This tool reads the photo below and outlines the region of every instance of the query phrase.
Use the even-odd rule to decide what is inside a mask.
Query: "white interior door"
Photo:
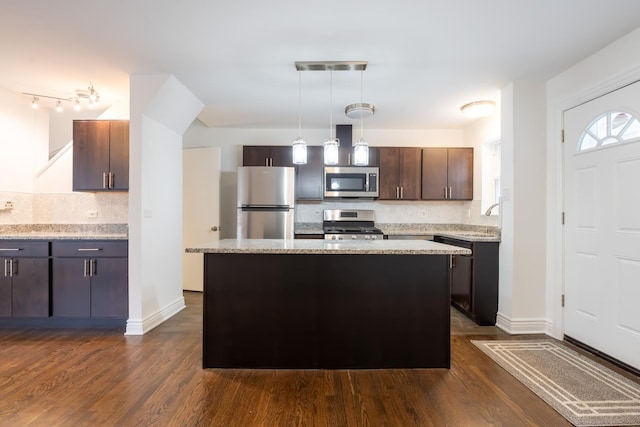
[[[218,240],[219,233],[220,167],[220,147],[188,149],[183,150],[183,244],[184,248]],[[183,290],[203,291],[203,254],[189,254],[183,253]]]
[[[565,334],[640,370],[640,121],[640,81],[565,112],[564,116],[565,136],[565,277]]]

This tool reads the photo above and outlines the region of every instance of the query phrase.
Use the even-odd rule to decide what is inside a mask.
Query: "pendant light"
[[[361,110],[360,115],[360,124],[361,132],[359,141],[355,143],[354,150],[354,165],[359,166],[367,166],[369,158],[369,148],[368,143],[364,140],[363,135],[363,125],[364,111]],[[364,106],[363,99],[363,70],[361,70],[361,95],[360,106]],[[374,109],[372,105],[368,104],[371,108],[371,114],[373,114]]]
[[[305,140],[301,136],[301,71],[298,71],[299,79],[299,118],[298,116],[299,127],[298,138],[293,142],[292,149],[292,156],[293,164],[307,164],[307,145]]]
[[[324,164],[329,165],[337,165],[339,162],[339,140],[333,136],[333,122],[332,118],[333,114],[333,99],[332,92],[333,80],[332,75],[333,69],[330,69],[330,124],[329,128],[330,132],[330,135],[328,140],[324,142]]]

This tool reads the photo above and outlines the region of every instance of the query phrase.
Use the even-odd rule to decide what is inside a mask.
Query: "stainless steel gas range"
[[[374,226],[374,210],[323,210],[323,228],[325,240],[379,240],[383,239],[383,232]]]

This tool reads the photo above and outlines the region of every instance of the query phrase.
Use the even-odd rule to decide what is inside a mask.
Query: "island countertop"
[[[379,240],[369,241],[365,240],[336,242],[321,240],[289,239],[226,239],[185,249],[187,253],[211,253],[294,254],[376,254],[403,255],[471,255],[471,250],[464,248],[423,240]]]

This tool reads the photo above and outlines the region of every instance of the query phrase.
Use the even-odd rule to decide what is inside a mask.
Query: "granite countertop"
[[[435,235],[455,238],[461,240],[472,242],[500,242],[500,231],[497,227],[487,226],[455,224],[424,224],[376,223],[376,227],[380,228],[386,236],[433,236]],[[323,234],[322,223],[297,223],[295,227],[295,234]]]
[[[455,246],[442,244],[430,241],[416,240],[400,240],[350,241],[338,242],[321,240],[291,239],[225,239],[219,241],[186,249],[186,253],[227,253],[272,254],[378,254],[401,255],[445,255],[449,254],[470,255],[471,251],[467,249]]]
[[[0,225],[0,240],[128,240],[128,228],[127,224],[98,224],[94,225],[90,224],[18,224],[14,225]]]

